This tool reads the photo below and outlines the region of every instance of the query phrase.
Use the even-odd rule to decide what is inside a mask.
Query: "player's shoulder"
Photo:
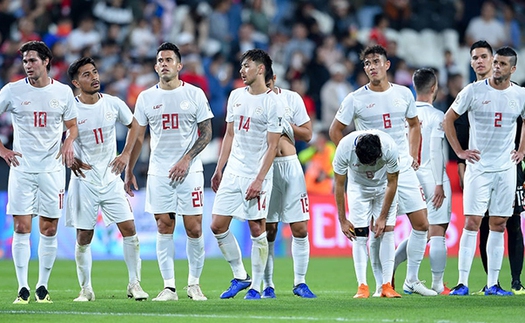
[[[408,95],[412,97],[413,97],[412,91],[407,86],[403,85],[395,84],[396,83],[391,83],[392,90],[394,90],[394,92],[399,93],[404,95]]]

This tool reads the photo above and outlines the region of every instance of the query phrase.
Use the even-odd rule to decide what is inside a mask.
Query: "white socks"
[[[90,244],[84,245],[79,245],[77,241],[75,248],[75,256],[78,280],[81,288],[92,288],[91,281],[92,259],[91,249]]]
[[[242,255],[238,243],[233,234],[229,230],[221,234],[216,234],[215,236],[218,242],[219,247],[224,257],[229,263],[231,267],[233,274],[234,278],[243,280],[247,278],[247,273],[242,262]],[[253,257],[252,260],[253,263]]]
[[[174,263],[174,253],[175,251],[173,238],[173,234],[163,234],[157,233],[157,243],[156,248],[157,254],[157,258],[161,275],[164,281],[164,288],[175,288]]]
[[[24,287],[29,290],[28,279],[28,273],[29,261],[31,253],[30,242],[30,233],[23,234],[14,232],[13,236],[12,245],[12,253],[13,261],[15,266],[15,270],[18,282],[18,290]]]
[[[354,264],[358,286],[362,284],[367,285],[367,281],[366,277],[367,269],[368,258],[367,245],[368,237],[357,236],[353,243],[352,249]]]
[[[270,287],[274,288],[273,277],[274,259],[275,251],[274,249],[275,241],[270,241],[272,242],[268,242],[268,257],[264,273],[263,284],[263,288]]]
[[[500,270],[502,264],[504,249],[504,232],[498,232],[490,230],[489,233],[487,243],[487,265],[488,269],[487,278],[487,287],[491,287],[497,284]]]
[[[380,250],[381,238],[376,239],[375,234],[371,231],[369,239],[369,255],[372,269],[376,283],[376,290],[377,292],[381,286],[382,288],[383,272],[380,257]]]
[[[430,239],[429,257],[432,274],[432,289],[439,293],[441,293],[444,289],[443,281],[443,277],[446,265],[447,255],[447,249],[445,239],[445,237],[441,236],[431,236]]]
[[[400,243],[395,251],[394,266],[394,271],[398,269],[396,268],[402,263],[407,260],[407,250],[408,238],[407,238]]]
[[[305,283],[305,277],[307,272],[309,260],[310,250],[310,246],[308,236],[302,238],[292,237],[292,243],[291,250],[294,266],[294,287],[302,283]]]
[[[123,237],[123,253],[125,262],[127,266],[129,279],[129,283],[132,284],[140,281],[140,270],[141,266],[140,251],[138,236],[136,234],[128,237]]]
[[[252,270],[252,283],[250,288],[260,292],[261,284],[263,278],[267,260],[268,258],[268,246],[267,235],[264,231],[260,236],[256,237],[251,236],[252,244],[251,254]]]
[[[419,268],[425,252],[427,241],[427,231],[420,231],[412,229],[411,233],[408,240],[406,249],[407,255],[407,269],[406,280],[409,284],[418,281],[418,276]]]
[[[188,259],[189,274],[188,277],[188,286],[199,284],[199,280],[203,269],[205,257],[204,240],[202,235],[198,238],[193,238],[187,237],[186,251]]]
[[[394,268],[395,247],[394,236],[394,231],[384,232],[380,240],[381,240],[379,253],[379,257],[381,262],[382,270],[382,284],[385,284],[391,282],[393,274]]]
[[[459,274],[458,285],[461,284],[468,286],[468,280],[476,248],[476,244],[478,231],[470,231],[463,228],[463,232],[461,236],[460,241],[458,260],[458,266]]]
[[[39,275],[38,282],[36,287],[43,286],[47,289],[47,287],[52,268],[57,254],[57,235],[51,236],[50,237],[40,234],[39,247],[38,246],[39,268]]]

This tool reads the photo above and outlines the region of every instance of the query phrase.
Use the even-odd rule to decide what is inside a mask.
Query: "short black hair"
[[[268,54],[268,53],[261,49],[250,49],[243,53],[240,61],[242,62],[247,59],[251,60],[257,63],[262,64],[265,66],[265,82],[267,82],[266,77],[268,76],[266,75],[271,69],[272,71],[272,60]],[[272,73],[272,78],[273,76],[273,71]]]
[[[158,56],[159,52],[168,50],[169,51],[173,51],[177,57],[180,63],[181,61],[181,56],[179,48],[174,44],[170,42],[163,42],[157,49],[157,54]]]
[[[378,135],[374,134],[366,134],[358,138],[356,145],[355,151],[358,158],[361,163],[366,165],[371,164],[375,162],[382,156],[381,145],[380,139]]]
[[[517,54],[515,51],[515,50],[508,46],[505,46],[498,49],[495,54],[501,56],[510,57],[510,62],[511,66],[516,66],[517,62]]]
[[[78,70],[83,66],[88,64],[92,64],[95,68],[97,68],[94,60],[90,57],[83,57],[76,60],[72,63],[70,65],[67,71],[67,73],[71,81],[77,78],[78,76]]]
[[[493,50],[491,46],[487,41],[484,40],[480,40],[473,43],[470,48],[470,52],[471,54],[473,50],[477,48],[485,48],[491,53],[489,54],[493,54]]]
[[[19,49],[20,53],[24,54],[26,52],[33,50],[37,52],[42,61],[46,60],[44,59],[49,59],[49,62],[46,68],[49,73],[51,66],[51,62],[53,58],[52,52],[49,48],[44,42],[40,41],[30,41],[25,43]]]
[[[364,60],[366,56],[373,54],[377,54],[381,55],[385,57],[385,59],[388,59],[387,52],[385,48],[380,45],[373,45],[371,46],[367,46],[365,49],[364,48],[360,54],[360,58],[362,62]]]
[[[425,94],[430,93],[430,89],[437,83],[437,78],[435,73],[432,68],[420,68],[415,71],[413,75],[413,82],[416,92]]]
[[[265,76],[265,81],[266,83],[270,82],[273,78],[274,74],[273,69],[271,66],[269,69],[266,69]]]

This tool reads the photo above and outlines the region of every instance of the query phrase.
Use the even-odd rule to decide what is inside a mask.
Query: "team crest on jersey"
[[[182,101],[180,104],[180,108],[183,110],[187,110],[189,108],[190,104],[190,102],[186,100]]]
[[[263,111],[261,107],[257,107],[255,110],[255,112],[257,115],[261,115]]]
[[[395,99],[393,104],[394,104],[395,107],[397,107],[401,106],[401,100],[397,99]]]
[[[49,103],[50,107],[55,108],[59,108],[60,104],[58,100],[56,99],[52,99]]]
[[[509,102],[509,107],[514,110],[517,109],[518,106],[516,101],[512,100],[510,101]]]
[[[292,112],[290,108],[290,107],[287,106],[285,109],[285,116],[290,117],[292,116]]]
[[[105,119],[109,121],[113,120],[114,116],[111,112],[107,112],[105,115]]]

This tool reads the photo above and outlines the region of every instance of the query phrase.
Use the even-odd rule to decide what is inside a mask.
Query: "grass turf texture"
[[[143,261],[141,286],[150,294],[148,301],[138,302],[126,298],[127,273],[124,261],[98,261],[93,263],[92,281],[97,301],[83,303],[73,302],[79,291],[74,261],[56,261],[51,277],[49,289],[53,304],[38,304],[33,300],[38,266],[34,260],[30,264],[31,302],[27,305],[12,305],[18,290],[12,261],[0,261],[0,322],[20,322],[29,320],[39,322],[147,322],[171,320],[189,322],[277,322],[281,321],[296,322],[479,322],[523,322],[525,314],[525,296],[497,297],[476,296],[462,297],[443,296],[429,297],[402,294],[402,299],[384,299],[378,298],[352,299],[357,289],[352,259],[346,258],[319,258],[311,259],[306,281],[319,298],[310,300],[292,296],[293,275],[291,258],[280,258],[275,261],[274,279],[277,299],[265,299],[258,301],[244,301],[245,291],[240,292],[235,299],[222,300],[218,297],[229,285],[231,271],[227,262],[222,259],[207,259],[201,279],[202,290],[209,300],[197,302],[186,298],[187,261],[175,261],[177,291],[180,299],[176,302],[151,302],[163,286],[156,261]],[[480,260],[476,257],[470,277],[471,292],[478,291],[485,283],[485,277]],[[457,258],[449,258],[445,278],[450,288],[457,282]],[[508,259],[504,258],[501,276],[502,287],[510,289]],[[430,287],[431,278],[428,257],[421,266],[420,278],[428,280],[426,285]],[[396,290],[401,293],[406,267],[403,263],[396,274]],[[372,292],[375,284],[369,267],[368,281]],[[249,262],[245,260],[246,268],[250,268]]]

